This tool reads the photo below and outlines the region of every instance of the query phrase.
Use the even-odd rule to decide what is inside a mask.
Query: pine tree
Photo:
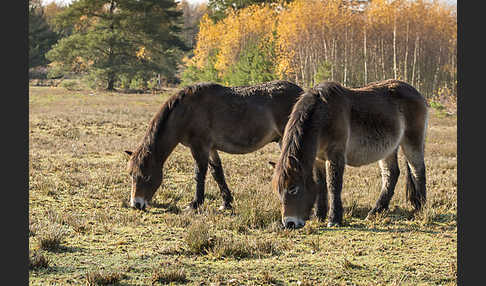
[[[29,68],[35,67],[47,64],[47,61],[45,57],[46,53],[57,40],[57,35],[51,28],[48,24],[44,15],[42,7],[40,1],[29,1]]]
[[[160,73],[168,79],[173,78],[176,72],[181,50],[187,49],[179,36],[182,12],[178,10],[174,0],[79,0],[74,2],[55,18],[56,25],[60,28],[73,27],[72,34],[60,40],[47,55],[50,60],[58,62],[67,70],[80,72],[85,71],[101,79],[106,89],[113,90],[117,81],[122,77],[141,76],[147,80],[156,73]]]

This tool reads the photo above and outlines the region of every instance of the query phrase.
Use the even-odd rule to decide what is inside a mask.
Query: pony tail
[[[416,193],[417,191],[414,184],[413,179],[408,161],[406,163],[407,172],[406,181],[406,196],[408,201],[412,202],[412,198],[416,197]]]
[[[417,181],[417,177],[416,179],[412,174],[409,164],[408,159],[406,162],[407,171],[406,186],[406,194],[407,200],[411,203],[415,210],[420,210],[425,205],[426,201],[426,194],[425,189],[420,189],[420,187]]]

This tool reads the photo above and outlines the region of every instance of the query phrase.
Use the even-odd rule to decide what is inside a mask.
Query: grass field
[[[358,168],[347,167],[344,176],[343,199],[345,214],[343,227],[330,229],[313,218],[302,230],[281,230],[279,204],[270,189],[272,170],[267,162],[279,158],[278,144],[272,143],[254,153],[243,155],[220,154],[228,184],[234,196],[234,212],[221,212],[217,210],[222,201],[216,182],[209,174],[206,181],[206,200],[201,210],[194,214],[182,211],[194,196],[193,160],[188,149],[179,145],[164,166],[164,182],[145,213],[128,207],[130,182],[126,167],[127,157],[123,151],[133,149],[141,138],[150,119],[167,97],[163,96],[68,91],[62,88],[31,87],[29,99],[29,243],[30,268],[29,279],[31,285],[75,284],[90,285],[141,285],[164,284],[215,285],[456,285],[457,253],[456,195],[457,191],[456,118],[431,109],[426,149],[428,200],[425,210],[414,217],[411,205],[405,200],[404,157],[399,153],[401,173],[389,212],[370,220],[363,219],[378,197],[381,181],[378,163]]]

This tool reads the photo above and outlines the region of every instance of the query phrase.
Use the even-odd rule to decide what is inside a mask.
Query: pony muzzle
[[[305,226],[305,220],[304,220],[294,217],[287,216],[282,219],[282,222],[285,228],[292,229],[296,229],[301,228]]]
[[[130,206],[139,210],[145,210],[145,209],[147,205],[147,201],[143,198],[139,197],[134,197],[136,198],[131,198],[130,202]]]

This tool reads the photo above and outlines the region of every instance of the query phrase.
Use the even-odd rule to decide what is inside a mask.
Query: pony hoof
[[[341,225],[340,223],[336,222],[328,222],[327,227],[340,227]]]
[[[192,212],[195,210],[189,205],[187,206],[183,209],[183,212],[187,213]]]
[[[234,208],[229,204],[225,204],[221,205],[218,209],[220,211],[231,210]]]
[[[371,210],[372,211],[368,212],[367,217],[366,215],[365,220],[370,221],[368,220],[373,220],[373,217],[374,219],[377,213],[377,211]]]
[[[184,212],[193,213],[197,210],[197,206],[196,208],[193,203],[191,203],[183,209]]]
[[[318,214],[316,214],[316,218],[317,218],[319,222],[324,222],[326,219],[326,215]]]

